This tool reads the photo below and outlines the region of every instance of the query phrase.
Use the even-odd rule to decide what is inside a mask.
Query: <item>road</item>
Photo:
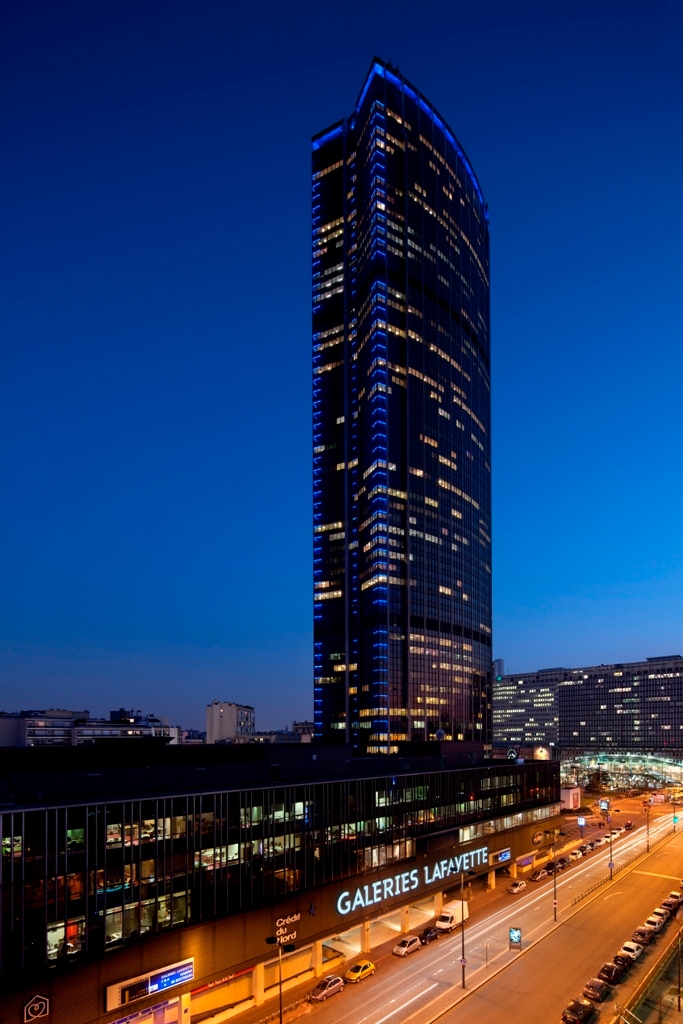
[[[461,937],[459,931],[402,960],[389,956],[378,957],[378,974],[357,986],[350,986],[323,1005],[307,1008],[318,1024],[333,1024],[350,1019],[356,1024],[425,1024],[439,1016],[442,1024],[487,1024],[500,1021],[503,1008],[506,1021],[558,1021],[566,1002],[580,995],[584,983],[607,961],[671,889],[678,888],[683,872],[683,835],[680,831],[655,848],[657,841],[671,825],[671,815],[650,821],[651,854],[646,855],[644,825],[614,841],[612,854],[617,865],[641,854],[635,862],[572,908],[572,900],[608,874],[609,846],[598,850],[557,877],[558,923],[553,922],[553,880],[528,885],[527,892],[515,897],[502,892],[484,916],[476,914],[465,932],[467,990],[461,988]],[[622,983],[614,988],[614,997],[603,1005],[602,1019],[611,1019],[615,999],[623,1003],[651,965],[676,924],[670,924]],[[510,926],[522,928],[522,952],[510,951],[508,937]]]

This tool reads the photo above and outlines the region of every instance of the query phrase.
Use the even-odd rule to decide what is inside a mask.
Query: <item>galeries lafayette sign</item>
[[[336,899],[336,909],[339,914],[344,916],[354,911],[383,903],[386,900],[433,886],[435,882],[442,881],[450,876],[468,872],[475,868],[488,865],[488,846],[480,848],[403,872],[359,886],[352,890],[343,890]]]

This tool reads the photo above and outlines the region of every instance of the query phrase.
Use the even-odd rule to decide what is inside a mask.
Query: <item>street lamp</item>
[[[466,969],[465,946],[465,932],[464,909],[464,872],[461,871],[460,885],[461,895],[461,985],[464,990],[466,986],[465,977]]]
[[[282,945],[276,936],[270,936],[265,939],[267,944],[271,945],[275,944],[278,948],[278,966],[279,988],[279,1016],[280,1024],[283,1024],[283,999],[282,976],[282,955],[283,949],[287,954],[295,951],[296,947],[292,944],[288,944]]]
[[[552,838],[553,880],[553,913],[554,921],[557,922],[557,876],[556,853],[556,847],[557,831],[553,829],[552,833],[548,830],[543,833],[547,836],[552,834]]]

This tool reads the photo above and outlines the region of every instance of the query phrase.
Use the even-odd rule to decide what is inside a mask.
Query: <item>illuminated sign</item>
[[[43,1017],[49,1016],[50,1010],[50,1006],[49,997],[42,995],[35,995],[31,1000],[24,1005],[24,1014],[23,1019],[25,1024]]]
[[[581,828],[586,826],[586,818],[581,816],[579,816],[577,820],[578,827]]]
[[[194,958],[186,960],[173,964],[154,972],[132,978],[107,987],[105,993],[106,1011],[114,1009],[150,995],[161,992],[194,979]]]
[[[489,860],[489,864],[492,866],[507,862],[511,860],[511,848],[506,848],[490,855]]]
[[[509,945],[516,947],[521,947],[522,937],[522,932],[520,928],[512,927],[509,930]]]
[[[440,860],[430,865],[423,865],[421,869],[415,868],[359,886],[355,889],[342,891],[336,901],[337,912],[344,916],[354,911],[378,905],[387,900],[430,886],[435,882],[469,871],[478,866],[488,866],[488,847],[484,846],[478,849]]]

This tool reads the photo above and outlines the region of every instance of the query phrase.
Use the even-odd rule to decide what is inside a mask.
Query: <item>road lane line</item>
[[[439,986],[435,983],[423,990],[406,1002],[401,1004],[401,1006],[394,1010],[378,1021],[374,1022],[374,1024],[382,1024],[396,1014],[429,991]]]

